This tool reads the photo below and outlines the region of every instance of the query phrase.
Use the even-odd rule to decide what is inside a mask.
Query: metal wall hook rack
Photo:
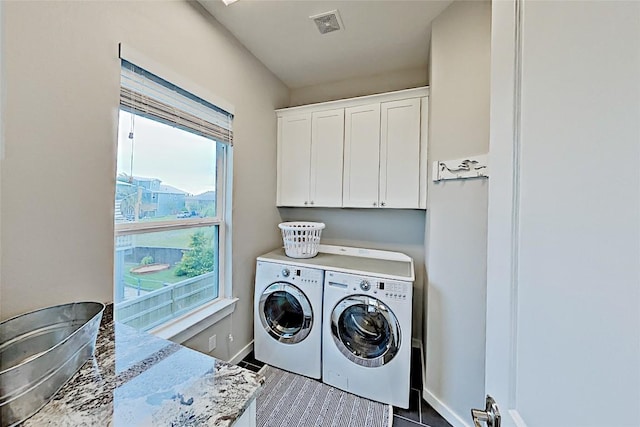
[[[471,156],[458,159],[442,161],[435,161],[433,164],[433,182],[456,179],[485,178],[489,178],[488,154]]]

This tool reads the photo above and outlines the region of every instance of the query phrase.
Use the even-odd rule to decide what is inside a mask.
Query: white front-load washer
[[[376,277],[326,271],[324,285],[322,377],[325,383],[360,396],[402,408],[409,408],[412,310],[412,282],[393,280]]]
[[[254,300],[254,344],[255,358],[267,364],[295,373],[317,379],[321,378],[321,341],[323,281],[324,270],[281,263],[257,261]]]

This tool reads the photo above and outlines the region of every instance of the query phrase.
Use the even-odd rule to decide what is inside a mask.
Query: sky
[[[131,120],[132,114],[120,110],[118,138],[117,174],[124,173],[138,177],[157,178],[161,180],[163,185],[169,185],[192,194],[198,194],[215,189],[216,143],[212,140],[201,137],[140,116],[134,116],[134,137],[133,142],[128,136],[132,126]],[[132,145],[134,150],[133,165],[133,171],[131,167],[131,155]]]

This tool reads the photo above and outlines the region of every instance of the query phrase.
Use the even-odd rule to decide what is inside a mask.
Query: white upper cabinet
[[[428,87],[413,89],[278,110],[278,184],[277,205],[282,206],[426,209],[426,164]]]
[[[378,207],[380,152],[379,148],[380,142],[380,103],[366,105],[345,109],[345,135],[343,193],[343,207]]]
[[[415,208],[419,206],[420,198],[420,168],[421,146],[420,134],[421,114],[421,103],[419,98],[398,101],[381,103],[380,160],[379,203],[382,207],[395,208]]]
[[[342,207],[342,187],[344,108],[325,111],[293,115],[278,118],[278,135],[277,202],[278,206],[309,206]]]
[[[311,206],[334,207],[342,207],[343,144],[344,128],[344,108],[325,111],[312,113],[311,161],[309,201]]]
[[[311,144],[311,113],[278,118],[277,189],[277,205],[282,206],[304,206],[308,204],[309,200]]]

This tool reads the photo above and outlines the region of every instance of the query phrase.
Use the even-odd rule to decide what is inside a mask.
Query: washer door
[[[259,305],[259,314],[261,322],[266,331],[275,339],[283,343],[290,344],[299,343],[309,335],[313,322],[313,314],[310,302],[304,293],[294,285],[283,282],[276,282],[265,289],[260,298]]]
[[[401,332],[398,320],[391,310],[383,303],[375,298],[364,295],[354,295],[342,299],[336,306],[332,312],[331,319],[331,329],[333,340],[342,354],[356,364],[367,367],[377,367],[382,366],[390,362],[398,352],[401,344]]]

